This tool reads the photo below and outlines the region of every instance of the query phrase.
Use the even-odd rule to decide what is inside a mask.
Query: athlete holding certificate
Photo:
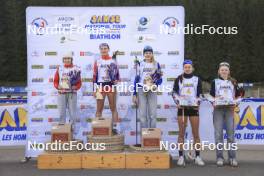
[[[93,80],[95,92],[94,95],[97,101],[96,116],[98,118],[102,117],[102,113],[104,106],[105,97],[107,96],[109,103],[110,109],[112,113],[112,117],[113,121],[114,124],[118,122],[119,120],[118,113],[116,107],[116,98],[117,94],[116,90],[114,86],[119,80],[120,79],[118,66],[114,53],[113,57],[109,56],[110,46],[106,43],[102,43],[99,47],[100,52],[101,56],[94,62],[93,71]]]
[[[213,113],[213,120],[215,131],[215,141],[216,145],[221,145],[223,148],[223,135],[224,125],[226,128],[227,138],[227,142],[230,146],[228,152],[229,164],[235,167],[239,165],[236,159],[236,153],[234,149],[232,149],[232,145],[235,143],[234,134],[235,129],[234,124],[234,108],[243,93],[243,90],[239,88],[236,80],[230,76],[230,66],[227,62],[223,62],[219,64],[218,74],[218,78],[214,79],[211,85],[210,95],[213,97],[214,112]],[[216,162],[217,166],[223,166],[224,163],[223,150],[217,149],[216,152],[217,161]]]
[[[72,123],[72,127],[74,128],[76,120],[77,120],[76,114],[77,108],[77,92],[80,88],[82,84],[81,79],[81,71],[79,67],[75,65],[73,65],[73,57],[72,52],[70,52],[63,55],[63,66],[59,66],[56,71],[54,78],[54,86],[58,91],[58,106],[60,119],[59,123],[63,125],[66,121],[66,112],[67,106],[69,111],[70,121]]]
[[[185,60],[183,64],[183,69],[184,73],[182,74],[175,80],[173,90],[173,96],[174,100],[178,107],[178,116],[179,134],[178,138],[179,148],[179,159],[177,163],[180,167],[185,165],[185,161],[183,147],[184,142],[185,130],[187,125],[188,117],[190,121],[192,129],[193,139],[194,137],[194,143],[198,145],[200,144],[199,129],[199,112],[198,108],[199,104],[199,98],[202,93],[202,85],[201,81],[199,77],[193,75],[193,66],[191,60]],[[204,163],[200,156],[200,151],[198,148],[195,152],[196,155],[195,160],[195,164],[203,167]]]

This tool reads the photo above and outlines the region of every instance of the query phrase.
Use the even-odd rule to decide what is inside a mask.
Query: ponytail
[[[234,78],[230,76],[229,75],[228,80],[232,82],[231,83],[235,86],[239,85],[238,84],[237,80]]]

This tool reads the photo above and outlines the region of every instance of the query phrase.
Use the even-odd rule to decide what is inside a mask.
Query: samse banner
[[[239,106],[236,110],[235,114],[236,128],[236,140],[239,144],[258,145],[264,145],[264,99],[245,99]],[[37,135],[35,130],[31,130],[27,133],[27,104],[15,104],[11,105],[0,105],[0,146],[9,146],[26,145],[26,135],[32,136]],[[214,138],[213,133],[214,132],[212,118],[212,109],[209,103],[205,102],[201,104],[200,111],[200,118],[201,122],[200,127],[200,131],[201,139],[204,141],[214,142]],[[187,133],[190,134],[191,130]]]
[[[57,91],[53,85],[53,77],[57,66],[62,64],[62,57],[65,52],[73,52],[73,63],[81,68],[82,86],[77,95],[78,113],[80,119],[78,131],[78,138],[86,141],[86,137],[90,129],[90,123],[92,118],[94,118],[96,109],[96,101],[93,97],[92,79],[93,71],[92,66],[96,58],[99,58],[99,44],[105,42],[109,44],[111,53],[118,50],[117,61],[119,68],[121,80],[121,84],[133,85],[135,74],[134,62],[136,57],[142,61],[144,46],[149,45],[153,47],[155,59],[161,64],[161,68],[163,72],[163,86],[172,86],[174,80],[182,71],[182,65],[184,57],[184,37],[183,33],[175,33],[175,29],[184,27],[184,8],[179,6],[165,6],[159,7],[154,7],[28,7],[26,11],[27,38],[28,90],[28,140],[37,142],[38,143],[50,141],[50,134],[51,124],[58,121],[59,117],[57,105]],[[157,119],[157,127],[163,128],[163,134],[164,140],[176,142],[178,130],[176,116],[177,112],[170,93],[163,92],[158,94]],[[123,91],[118,93],[117,98],[117,108],[121,121],[118,125],[118,130],[125,134],[125,144],[136,144],[136,110],[132,103],[132,97],[133,93],[128,91]],[[111,117],[111,112],[107,100],[102,115],[106,117]],[[43,151],[27,150],[27,156],[36,156]]]
[[[238,144],[255,145],[264,145],[264,99],[256,99],[244,99],[236,109],[235,107],[235,114],[234,118],[235,122],[235,139]],[[214,138],[213,117],[213,109],[209,102],[203,104],[200,108],[200,128],[201,140],[205,141],[214,142]],[[224,139],[228,138],[227,137],[225,132]]]
[[[26,144],[27,128],[27,104],[14,104],[6,105],[8,104],[3,104],[1,105],[0,106],[0,146],[11,146],[24,145]]]

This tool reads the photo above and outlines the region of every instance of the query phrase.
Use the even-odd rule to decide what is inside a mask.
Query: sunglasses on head
[[[219,64],[219,67],[223,66],[227,66],[229,69],[230,67],[229,63],[225,62],[223,62]]]

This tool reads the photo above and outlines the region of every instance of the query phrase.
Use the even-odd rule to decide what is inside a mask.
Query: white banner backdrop
[[[0,105],[0,146],[11,146],[24,145],[26,144],[27,126],[27,115],[26,104],[12,104],[8,105],[2,104],[4,105]]]
[[[96,102],[92,95],[92,65],[99,52],[98,45],[103,42],[107,42],[110,46],[111,52],[118,50],[123,54],[117,56],[117,61],[119,65],[122,83],[133,84],[135,71],[133,66],[136,55],[141,61],[144,46],[149,45],[153,47],[155,58],[160,63],[164,73],[163,84],[172,86],[174,79],[182,72],[182,64],[184,57],[184,34],[174,34],[170,31],[160,34],[160,26],[170,30],[177,29],[184,26],[184,8],[179,6],[164,6],[162,7],[28,7],[26,11],[27,37],[28,71],[28,116],[29,120],[28,127],[28,141],[46,142],[50,140],[50,130],[52,122],[58,121],[57,97],[57,92],[53,86],[53,77],[56,70],[56,66],[62,64],[62,57],[63,53],[71,51],[75,54],[73,63],[81,67],[83,84],[78,94],[78,114],[81,119],[78,137],[86,142],[86,136],[90,129],[90,120],[94,118],[96,107]],[[176,142],[178,129],[176,118],[176,109],[171,97],[168,93],[161,93],[158,97],[158,118],[157,126],[163,129],[163,136],[164,140]],[[122,120],[118,127],[120,131],[125,134],[125,144],[135,144],[135,128],[136,121],[135,108],[132,104],[132,93],[128,92],[119,92],[117,99],[117,104],[119,115]],[[105,34],[81,34],[76,32],[82,29],[104,29]],[[30,149],[26,151],[26,156],[36,156],[42,152]],[[104,111],[104,116],[110,117],[111,115],[107,102]],[[52,32],[57,31],[63,29],[67,32],[73,32],[70,34],[62,33],[52,34]],[[51,33],[44,33],[45,29]],[[34,29],[38,29],[34,33]]]

